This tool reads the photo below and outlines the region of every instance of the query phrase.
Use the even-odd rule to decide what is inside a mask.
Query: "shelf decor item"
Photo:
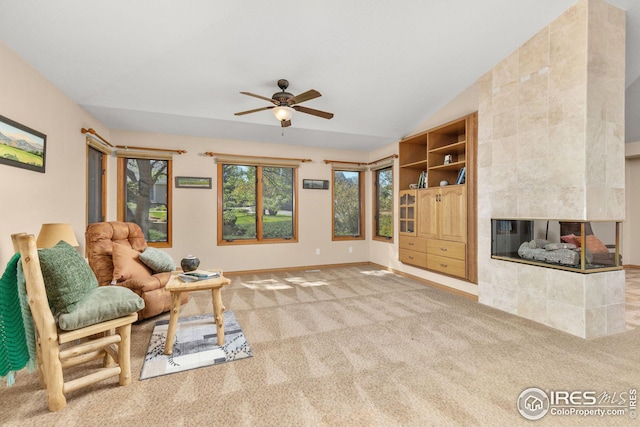
[[[417,188],[426,188],[428,187],[427,178],[427,171],[422,171],[419,177],[418,183],[417,184]]]
[[[0,164],[4,164],[43,173],[45,172],[46,135],[18,123],[3,116],[0,116]]]

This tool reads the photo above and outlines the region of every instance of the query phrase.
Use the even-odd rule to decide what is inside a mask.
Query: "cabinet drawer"
[[[399,249],[399,259],[402,263],[409,264],[420,267],[425,268],[427,267],[426,253],[420,252],[404,249]]]
[[[429,255],[433,255],[446,257],[458,260],[464,261],[466,257],[465,244],[460,242],[456,242],[441,240],[437,240],[429,239],[427,242],[427,252]]]
[[[453,276],[465,278],[466,276],[466,262],[463,260],[461,260],[434,255],[428,255],[427,264],[427,268],[431,270],[441,272]]]
[[[426,239],[418,238],[414,237],[400,236],[399,245],[399,249],[405,249],[420,252],[426,252],[427,247],[427,243]]]

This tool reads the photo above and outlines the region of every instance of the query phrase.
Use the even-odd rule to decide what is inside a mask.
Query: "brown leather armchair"
[[[171,277],[171,272],[154,273],[140,262],[137,255],[145,250],[147,245],[143,232],[137,224],[129,222],[112,221],[89,224],[85,234],[86,240],[86,254],[90,266],[97,278],[100,286],[115,284],[129,288],[142,297],[145,302],[145,306],[138,314],[138,320],[149,318],[170,310],[171,306],[171,293],[164,288]],[[120,265],[114,265],[114,244],[118,245],[117,250],[118,254],[125,253],[130,257],[128,272],[123,273],[123,269]],[[188,302],[188,294],[184,292],[181,296],[181,304]],[[120,264],[123,257],[119,255],[115,264]]]

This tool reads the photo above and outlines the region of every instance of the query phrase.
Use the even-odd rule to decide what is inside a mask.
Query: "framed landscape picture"
[[[206,177],[189,177],[179,176],[175,178],[175,188],[189,188],[212,189],[212,178]]]
[[[0,115],[0,164],[3,164],[44,173],[45,169],[46,145],[46,135],[32,129]]]
[[[303,188],[306,189],[329,189],[329,181],[327,180],[307,179],[303,179]]]

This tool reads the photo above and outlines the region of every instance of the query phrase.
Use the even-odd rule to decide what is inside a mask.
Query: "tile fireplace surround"
[[[624,138],[625,12],[601,0],[579,0],[578,2],[486,74],[479,80],[478,143],[478,216],[479,302],[530,319],[583,338],[591,338],[625,331],[625,270],[607,271],[588,274],[500,260],[491,258],[491,218],[523,219],[532,218],[546,219],[561,218],[567,221],[624,221]]]

